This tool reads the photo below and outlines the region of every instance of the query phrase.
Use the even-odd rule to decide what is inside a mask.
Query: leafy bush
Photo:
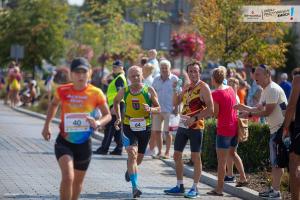
[[[267,168],[269,165],[269,151],[268,144],[270,131],[267,125],[260,124],[256,123],[249,123],[249,137],[248,141],[239,144],[238,153],[242,160],[246,171],[251,172],[261,170]],[[217,169],[217,160],[215,143],[216,131],[216,120],[212,119],[208,119],[205,126],[203,144],[202,159],[204,167],[210,169]]]
[[[6,95],[6,91],[4,87],[3,89],[0,90],[0,99],[4,99]]]

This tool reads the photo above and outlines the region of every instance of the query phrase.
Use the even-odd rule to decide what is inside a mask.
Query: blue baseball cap
[[[75,71],[79,69],[83,69],[87,71],[89,71],[89,70],[91,67],[88,61],[86,61],[88,60],[82,57],[77,57],[79,58],[74,58],[70,66],[71,70],[71,71]]]
[[[114,68],[118,67],[122,67],[123,65],[123,63],[119,60],[117,60],[113,62],[113,66]]]

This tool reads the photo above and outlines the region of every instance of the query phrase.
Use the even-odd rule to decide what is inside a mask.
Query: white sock
[[[197,191],[197,187],[198,183],[193,183],[193,184],[192,188]]]
[[[183,185],[183,180],[177,180],[177,185],[179,188],[182,183]]]

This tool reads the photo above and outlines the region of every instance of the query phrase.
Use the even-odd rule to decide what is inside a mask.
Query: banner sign
[[[286,5],[280,5],[276,6],[272,5],[272,6],[268,5],[264,5],[262,6],[243,6],[242,9],[242,21],[245,22],[300,22],[300,6]]]

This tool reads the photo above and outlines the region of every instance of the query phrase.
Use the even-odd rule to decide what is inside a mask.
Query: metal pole
[[[160,24],[161,23],[157,22],[155,28],[156,26],[156,30],[155,43],[155,49],[158,49],[156,50],[160,49],[159,46],[159,34]]]
[[[184,61],[184,56],[185,55],[181,54],[181,60],[180,73],[180,77],[183,77],[183,73]]]

